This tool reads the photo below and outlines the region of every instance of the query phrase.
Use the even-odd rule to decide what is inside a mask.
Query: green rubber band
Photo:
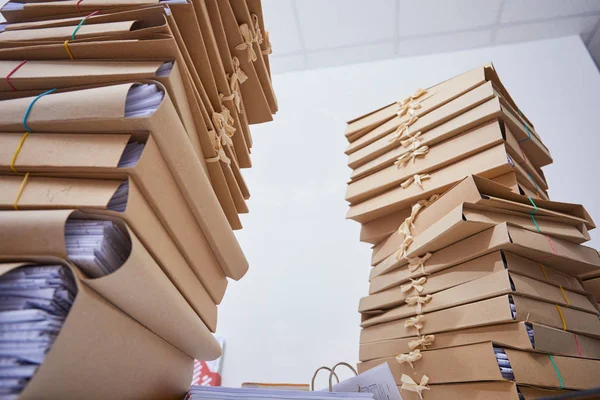
[[[559,380],[560,384],[560,389],[563,389],[564,387],[564,383],[556,363],[551,354],[548,354],[554,368],[556,374]]]

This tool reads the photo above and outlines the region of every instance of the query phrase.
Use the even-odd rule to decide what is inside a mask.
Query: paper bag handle
[[[312,378],[311,383],[311,391],[314,391],[314,386],[315,380],[318,374],[321,370],[326,370],[330,371],[330,377],[329,379],[331,383],[331,377],[332,375],[336,377],[337,382],[339,383],[339,378],[331,368],[324,366],[322,366],[316,370]]]
[[[349,364],[345,362],[340,362],[334,366],[331,370],[331,372],[329,378],[329,392],[332,392],[333,385],[332,380],[332,376],[335,375],[335,369],[339,366],[344,366],[350,369],[354,374],[357,377],[358,373],[354,367]],[[336,377],[339,384],[339,379],[336,374]]]

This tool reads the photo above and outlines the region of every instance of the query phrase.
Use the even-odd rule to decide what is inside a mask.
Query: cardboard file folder
[[[27,124],[34,132],[79,133],[129,133],[133,131],[149,131],[157,143],[158,147],[174,178],[226,275],[237,280],[247,272],[248,264],[221,208],[198,158],[191,148],[183,127],[169,98],[167,92],[160,107],[150,117],[136,118],[124,118],[125,100],[132,83],[112,86],[47,95],[38,100],[29,116]],[[26,110],[33,98],[0,101],[0,129],[20,132],[23,128],[22,121]]]
[[[123,180],[131,177],[156,215],[161,221],[195,273],[217,304],[222,300],[227,284],[227,279],[209,244],[207,235],[200,228],[196,222],[163,157],[154,137],[139,133],[133,136],[126,134],[67,134],[31,133],[25,139],[13,167],[21,173],[31,172],[37,176],[41,175],[59,177],[107,179]],[[7,174],[11,173],[10,165],[23,134],[0,134],[0,171]],[[140,159],[133,167],[123,168],[117,166],[129,140],[145,143]],[[34,195],[26,185],[18,202],[26,205],[27,195]],[[13,203],[18,193],[12,190],[6,192],[7,200]],[[29,197],[41,204],[44,197]],[[16,186],[13,179],[13,189],[18,190],[21,186]],[[17,181],[21,182],[23,178],[19,177]],[[71,207],[80,206],[74,203]]]
[[[134,320],[82,283],[80,271],[71,266],[77,286],[77,295],[65,322],[51,349],[46,355],[44,361],[18,398],[22,400],[48,399],[57,400],[86,398],[99,400],[109,398],[134,399],[180,399],[188,389],[193,367],[193,359],[159,337]],[[31,263],[27,262],[0,264],[0,275]],[[53,260],[52,262],[67,265],[64,261]]]
[[[130,256],[117,271],[103,277],[93,279],[81,277],[82,281],[144,326],[183,352],[195,358],[208,360],[217,358],[221,352],[219,345],[205,325],[169,280],[136,237],[127,227],[123,225],[124,232],[129,236],[132,246]],[[50,211],[0,211],[0,257],[5,260],[19,259],[39,262],[60,260],[68,257],[64,236],[65,223],[70,218],[87,218],[91,217],[69,210],[54,210]]]
[[[30,176],[18,202],[19,210],[70,209],[78,208],[90,215],[114,218],[122,218],[142,243],[169,279],[211,331],[216,331],[217,311],[214,301],[205,287],[154,212],[138,188],[133,179],[122,181],[61,178]],[[13,210],[15,197],[22,183],[23,177],[0,175],[0,186],[5,189],[0,194],[0,209]],[[124,212],[112,211],[107,206],[117,190],[123,184],[128,184],[128,194]]]

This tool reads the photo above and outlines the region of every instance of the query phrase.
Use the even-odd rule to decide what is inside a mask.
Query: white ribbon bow
[[[405,327],[407,328],[412,326],[416,328],[417,332],[417,334],[420,334],[420,331],[423,327],[423,321],[425,317],[421,314],[418,315],[410,318],[405,321]]]
[[[257,56],[255,51],[253,47],[253,43],[257,40],[253,36],[251,31],[247,24],[243,24],[239,26],[240,33],[245,42],[240,44],[235,47],[236,50],[242,50],[240,51],[246,50],[248,54],[248,61],[253,62],[257,60]]]
[[[418,384],[409,376],[405,374],[402,374],[401,379],[402,384],[401,389],[410,391],[415,392],[419,395],[420,399],[423,399],[422,391],[427,390],[431,390],[427,385],[429,378],[428,376],[424,375],[422,377],[419,384]]]
[[[412,243],[414,238],[410,235],[406,235],[408,236],[405,236],[403,241],[401,244],[399,249],[396,254],[396,258],[397,260],[401,260],[402,258],[406,257],[408,248]]]
[[[431,178],[431,174],[416,174],[401,183],[401,187],[405,189],[408,188],[414,181],[422,189],[424,189],[422,181],[427,180]]]
[[[423,335],[418,339],[409,341],[408,345],[409,345],[410,349],[412,350],[418,347],[420,347],[425,350],[427,345],[428,346],[432,345],[435,339],[435,335]]]
[[[415,280],[415,279],[410,278],[410,283],[405,284],[400,287],[401,292],[405,293],[410,291],[414,289],[419,294],[423,292],[424,288],[424,284],[426,283],[427,279],[427,278],[423,276]]]
[[[405,167],[411,160],[415,162],[417,157],[421,156],[425,156],[429,150],[429,146],[423,146],[415,150],[406,152],[399,156],[394,164],[400,167]]]
[[[411,117],[408,121],[400,123],[393,135],[388,139],[389,143],[405,138],[410,137],[410,126],[415,123],[418,119],[418,117],[416,116],[411,116]]]
[[[420,135],[421,137],[423,132],[419,131],[407,139],[405,140],[401,140],[401,144],[403,147],[407,147],[412,145],[412,150],[416,150],[420,145]]]
[[[433,295],[428,294],[424,296],[413,296],[409,297],[404,301],[409,305],[416,305],[416,313],[418,314],[422,314],[422,306],[432,300]]]
[[[423,356],[420,351],[421,350],[417,349],[407,354],[405,353],[396,356],[396,361],[401,364],[406,363],[404,362],[408,363],[414,370],[414,367],[412,363],[417,361],[421,359]]]
[[[432,253],[427,252],[424,256],[420,257],[416,257],[408,260],[409,263],[408,266],[410,272],[414,272],[418,269],[421,268],[423,274],[427,274],[425,271],[425,263],[432,255]]]

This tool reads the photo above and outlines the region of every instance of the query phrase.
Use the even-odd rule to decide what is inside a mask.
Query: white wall
[[[316,368],[343,360],[354,363],[357,359],[359,336],[358,300],[368,292],[369,247],[358,242],[359,224],[346,219],[345,184],[349,176],[344,150],[347,144],[344,135],[345,121],[410,94],[418,87],[427,87],[492,60],[503,82],[519,106],[533,122],[554,157],[554,164],[545,168],[552,199],[583,203],[600,224],[598,177],[600,172],[599,135],[600,109],[599,105],[600,75],[578,36],[554,40],[364,64],[280,75],[273,78],[281,109],[272,123],[252,127],[254,142],[252,155],[254,167],[244,172],[252,194],[249,214],[242,219],[246,228],[237,234],[252,267],[240,282],[232,282],[220,310],[218,333],[226,338],[223,381],[225,386],[239,386],[243,381],[308,382]]]

